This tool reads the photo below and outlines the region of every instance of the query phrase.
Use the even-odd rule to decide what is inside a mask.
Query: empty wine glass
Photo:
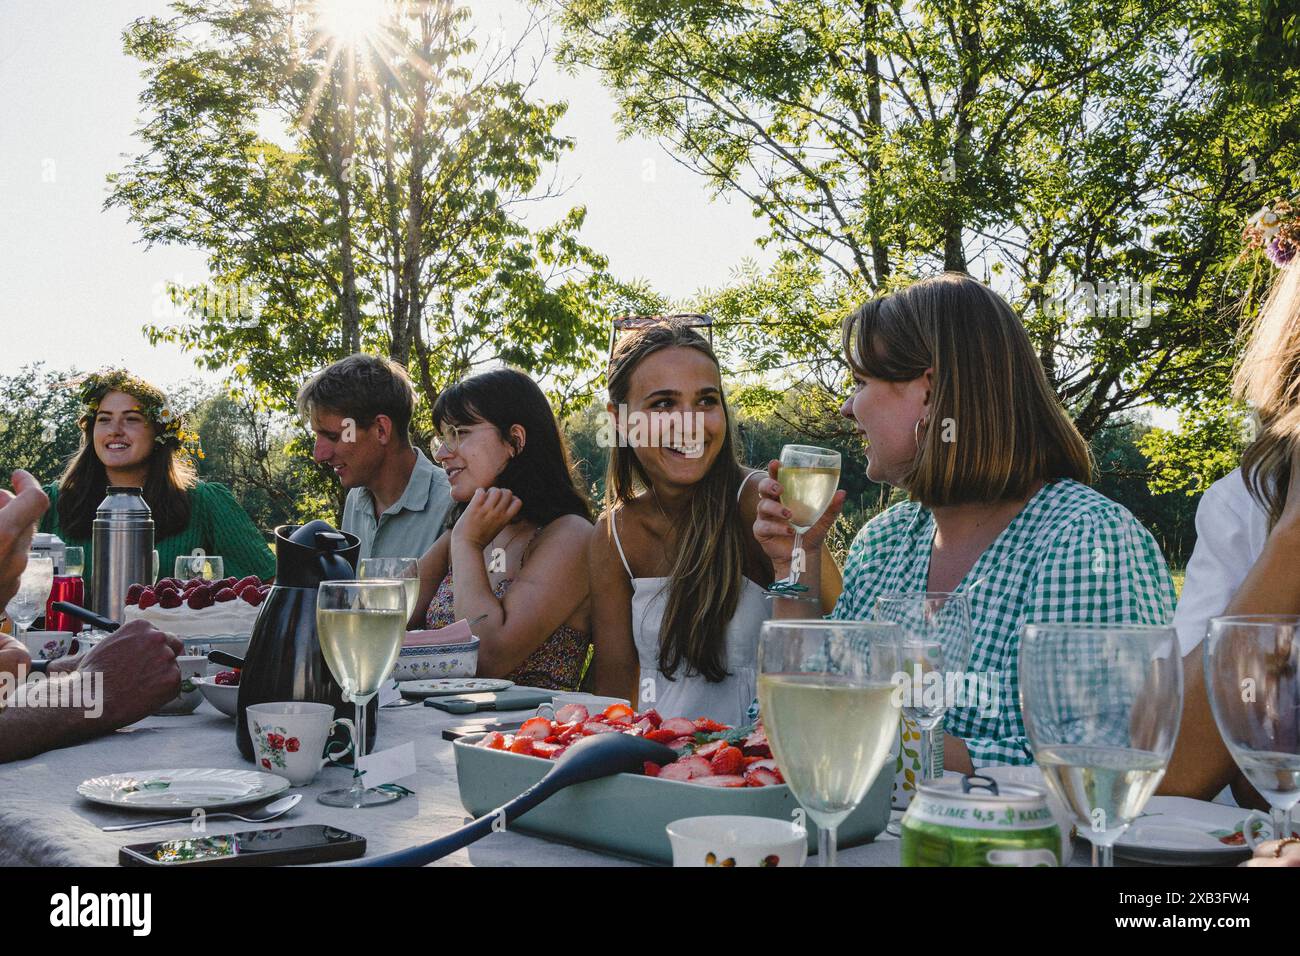
[[[20,578],[18,591],[6,606],[6,613],[15,622],[16,634],[23,634],[34,620],[43,612],[53,584],[53,561],[48,555],[38,552],[28,552],[26,566]]]
[[[362,580],[375,579],[395,580],[401,583],[404,589],[406,598],[406,614],[409,619],[419,595],[419,583],[418,559],[411,557],[368,557],[360,559],[357,569],[357,577]]]
[[[782,488],[781,503],[792,512],[790,522],[795,531],[792,553],[790,577],[784,581],[774,583],[768,592],[772,594],[784,594],[806,591],[807,587],[798,584],[800,573],[805,569],[802,536],[818,521],[829,506],[838,487],[841,464],[840,453],[830,449],[792,444],[782,447],[777,479]]]
[[[1292,836],[1291,811],[1300,798],[1300,640],[1300,617],[1276,615],[1243,615],[1212,618],[1203,659],[1206,687],[1215,721],[1226,746],[1245,777],[1270,804],[1274,840]]]
[[[1142,811],[1165,772],[1176,739],[1182,711],[1182,665],[1176,632],[1173,628],[1135,625],[1034,624],[1024,626],[1020,644],[1019,685],[1024,727],[1048,786],[1073,815],[1080,833],[1094,844],[1093,865],[1112,866],[1112,845]]]
[[[191,554],[176,557],[174,567],[174,576],[182,581],[197,578],[212,581],[218,580],[224,577],[224,564],[222,556],[205,554],[199,550]]]

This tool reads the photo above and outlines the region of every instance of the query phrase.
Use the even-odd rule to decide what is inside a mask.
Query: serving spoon
[[[677,752],[663,745],[641,737],[618,733],[608,733],[586,737],[570,746],[539,781],[503,806],[438,839],[419,846],[342,865],[359,866],[423,866],[469,845],[496,829],[500,829],[559,791],[572,785],[624,772],[640,772],[647,761],[662,765],[677,761]]]
[[[256,811],[250,811],[250,815],[243,815],[230,811],[220,811],[205,814],[205,820],[231,818],[250,823],[259,823],[268,822],[282,816],[297,805],[302,800],[302,794],[293,794],[277,800]],[[122,824],[101,827],[102,831],[109,832],[138,829],[171,824],[192,822],[193,816]]]

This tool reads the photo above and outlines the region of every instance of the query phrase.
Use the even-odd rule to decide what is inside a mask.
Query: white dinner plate
[[[1250,812],[1246,809],[1182,797],[1157,797],[1150,798],[1144,812],[1115,843],[1115,856],[1139,862],[1164,864],[1201,865],[1227,865],[1250,856],[1252,851],[1243,841],[1241,830]]]
[[[481,693],[502,691],[514,686],[514,682],[503,679],[471,678],[444,678],[440,679],[413,680],[399,682],[398,686],[402,696],[423,698],[427,697],[468,693]]]
[[[77,786],[78,793],[93,802],[120,808],[157,810],[180,808],[229,808],[260,801],[287,789],[290,783],[283,777],[258,771],[209,768],[163,769],[112,774],[89,779]]]

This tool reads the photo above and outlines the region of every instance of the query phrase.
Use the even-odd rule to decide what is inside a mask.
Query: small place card
[[[371,788],[394,782],[417,772],[413,742],[408,742],[402,745],[362,757],[358,760],[358,766],[362,774],[364,787]]]
[[[381,685],[378,694],[378,706],[383,707],[391,703],[399,702],[402,698],[398,685],[396,681],[391,681]]]

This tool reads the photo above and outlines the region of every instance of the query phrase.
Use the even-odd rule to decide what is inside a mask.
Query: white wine
[[[1271,805],[1280,809],[1291,809],[1300,799],[1300,754],[1276,752],[1257,752],[1231,746],[1234,758],[1248,780]]]
[[[324,658],[347,698],[373,695],[396,664],[405,630],[401,610],[396,608],[363,610],[317,608],[317,629]]]
[[[779,469],[777,479],[782,488],[781,503],[793,513],[789,523],[798,531],[806,532],[818,519],[830,504],[838,485],[839,467],[808,467],[783,465]]]
[[[757,683],[763,721],[777,764],[796,797],[819,825],[837,826],[862,799],[878,775],[898,733],[899,713],[892,683],[854,684],[830,674],[761,674]]]
[[[1152,752],[1119,747],[1099,747],[1072,745],[1059,745],[1043,748],[1034,755],[1050,788],[1074,815],[1081,833],[1097,844],[1111,844],[1141,812],[1164,774],[1168,760]]]

